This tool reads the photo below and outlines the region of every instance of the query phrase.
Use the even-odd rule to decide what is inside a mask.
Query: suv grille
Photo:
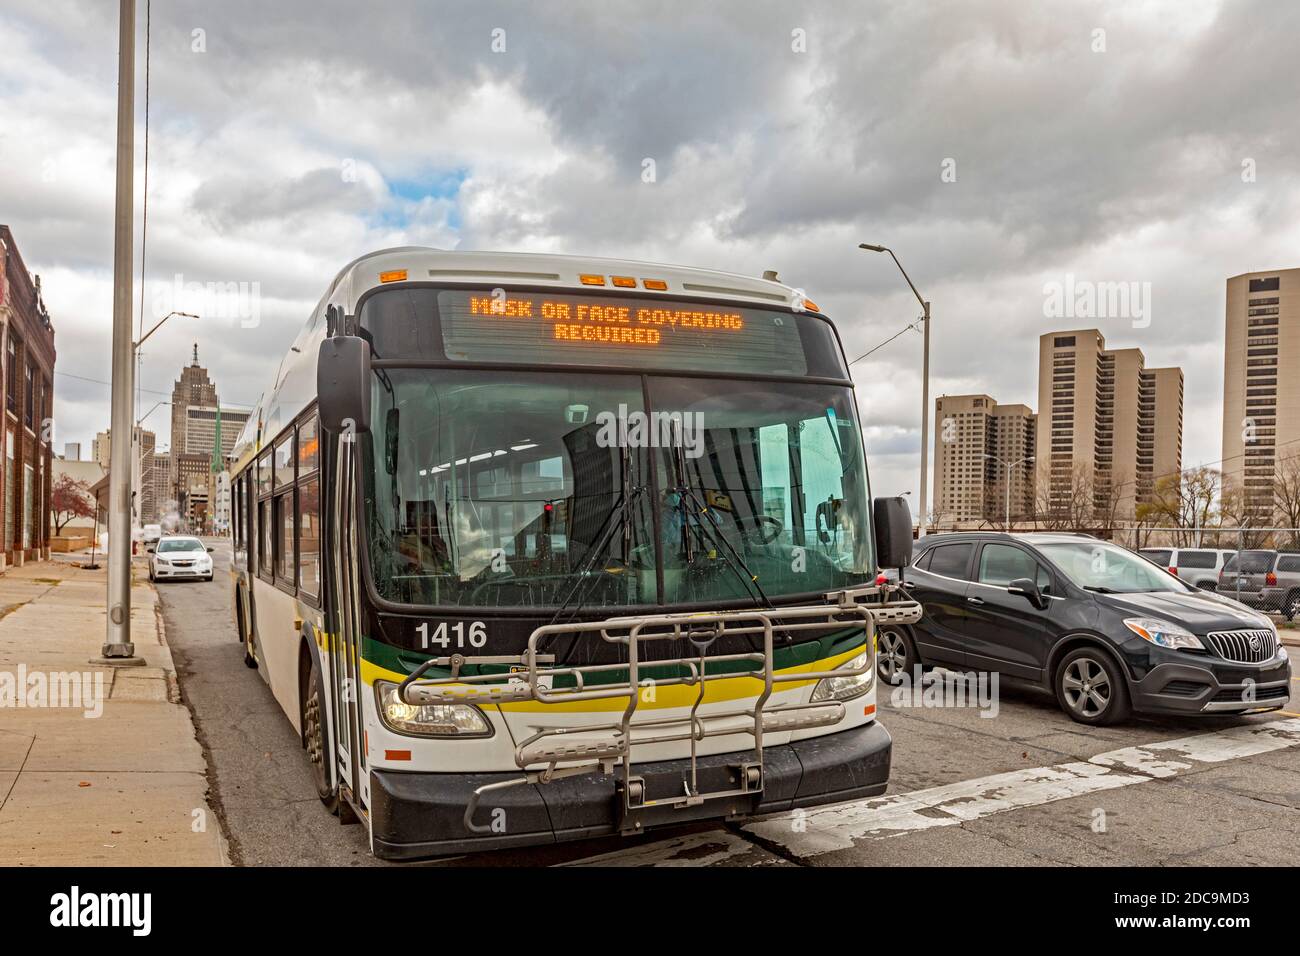
[[[1270,659],[1277,653],[1277,638],[1273,631],[1264,629],[1213,632],[1207,635],[1207,640],[1211,648],[1226,660],[1245,663],[1260,663]]]
[[[1271,700],[1282,699],[1289,697],[1289,691],[1284,687],[1267,687],[1259,689],[1255,692],[1254,700],[1259,702]],[[1244,701],[1245,697],[1241,690],[1222,691],[1213,698],[1214,702],[1227,702]]]

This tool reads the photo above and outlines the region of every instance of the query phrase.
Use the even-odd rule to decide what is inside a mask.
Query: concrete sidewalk
[[[206,765],[188,709],[179,700],[174,668],[157,609],[157,594],[137,571],[132,593],[132,632],[137,656],[144,657],[147,666],[127,668],[96,667],[88,662],[99,654],[105,633],[105,570],[89,571],[61,562],[41,562],[10,570],[0,577],[0,865],[226,865],[229,860],[218,820],[207,801]]]

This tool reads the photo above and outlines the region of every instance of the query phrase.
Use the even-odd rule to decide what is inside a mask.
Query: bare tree
[[[1057,473],[1054,481],[1049,466],[1040,468],[1035,487],[1035,524],[1047,530],[1080,530],[1093,527],[1095,517],[1094,496],[1095,485],[1091,468],[1085,463],[1077,463],[1066,473]]]
[[[1235,483],[1225,482],[1220,496],[1220,521],[1229,540],[1222,540],[1221,544],[1228,547],[1255,548],[1264,546],[1269,537],[1268,531],[1257,530],[1263,525],[1267,526],[1258,508],[1247,496],[1243,487]],[[1230,532],[1237,531],[1235,535]]]
[[[1274,507],[1280,526],[1285,526],[1289,531],[1278,535],[1278,545],[1300,550],[1300,455],[1293,455],[1279,462],[1274,481]]]

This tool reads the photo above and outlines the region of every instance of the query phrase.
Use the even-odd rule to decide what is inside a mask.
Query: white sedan
[[[186,536],[164,536],[153,546],[148,548],[149,579],[153,582],[170,579],[197,579],[209,581],[213,580],[213,562],[211,556],[213,549],[204,545],[198,538]]]

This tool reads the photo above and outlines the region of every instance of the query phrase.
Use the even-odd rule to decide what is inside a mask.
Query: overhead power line
[[[906,326],[898,332],[878,344],[853,360],[848,364],[851,366],[872,354],[897,339],[908,331],[920,331],[920,327],[924,320],[920,318],[913,323]]]

